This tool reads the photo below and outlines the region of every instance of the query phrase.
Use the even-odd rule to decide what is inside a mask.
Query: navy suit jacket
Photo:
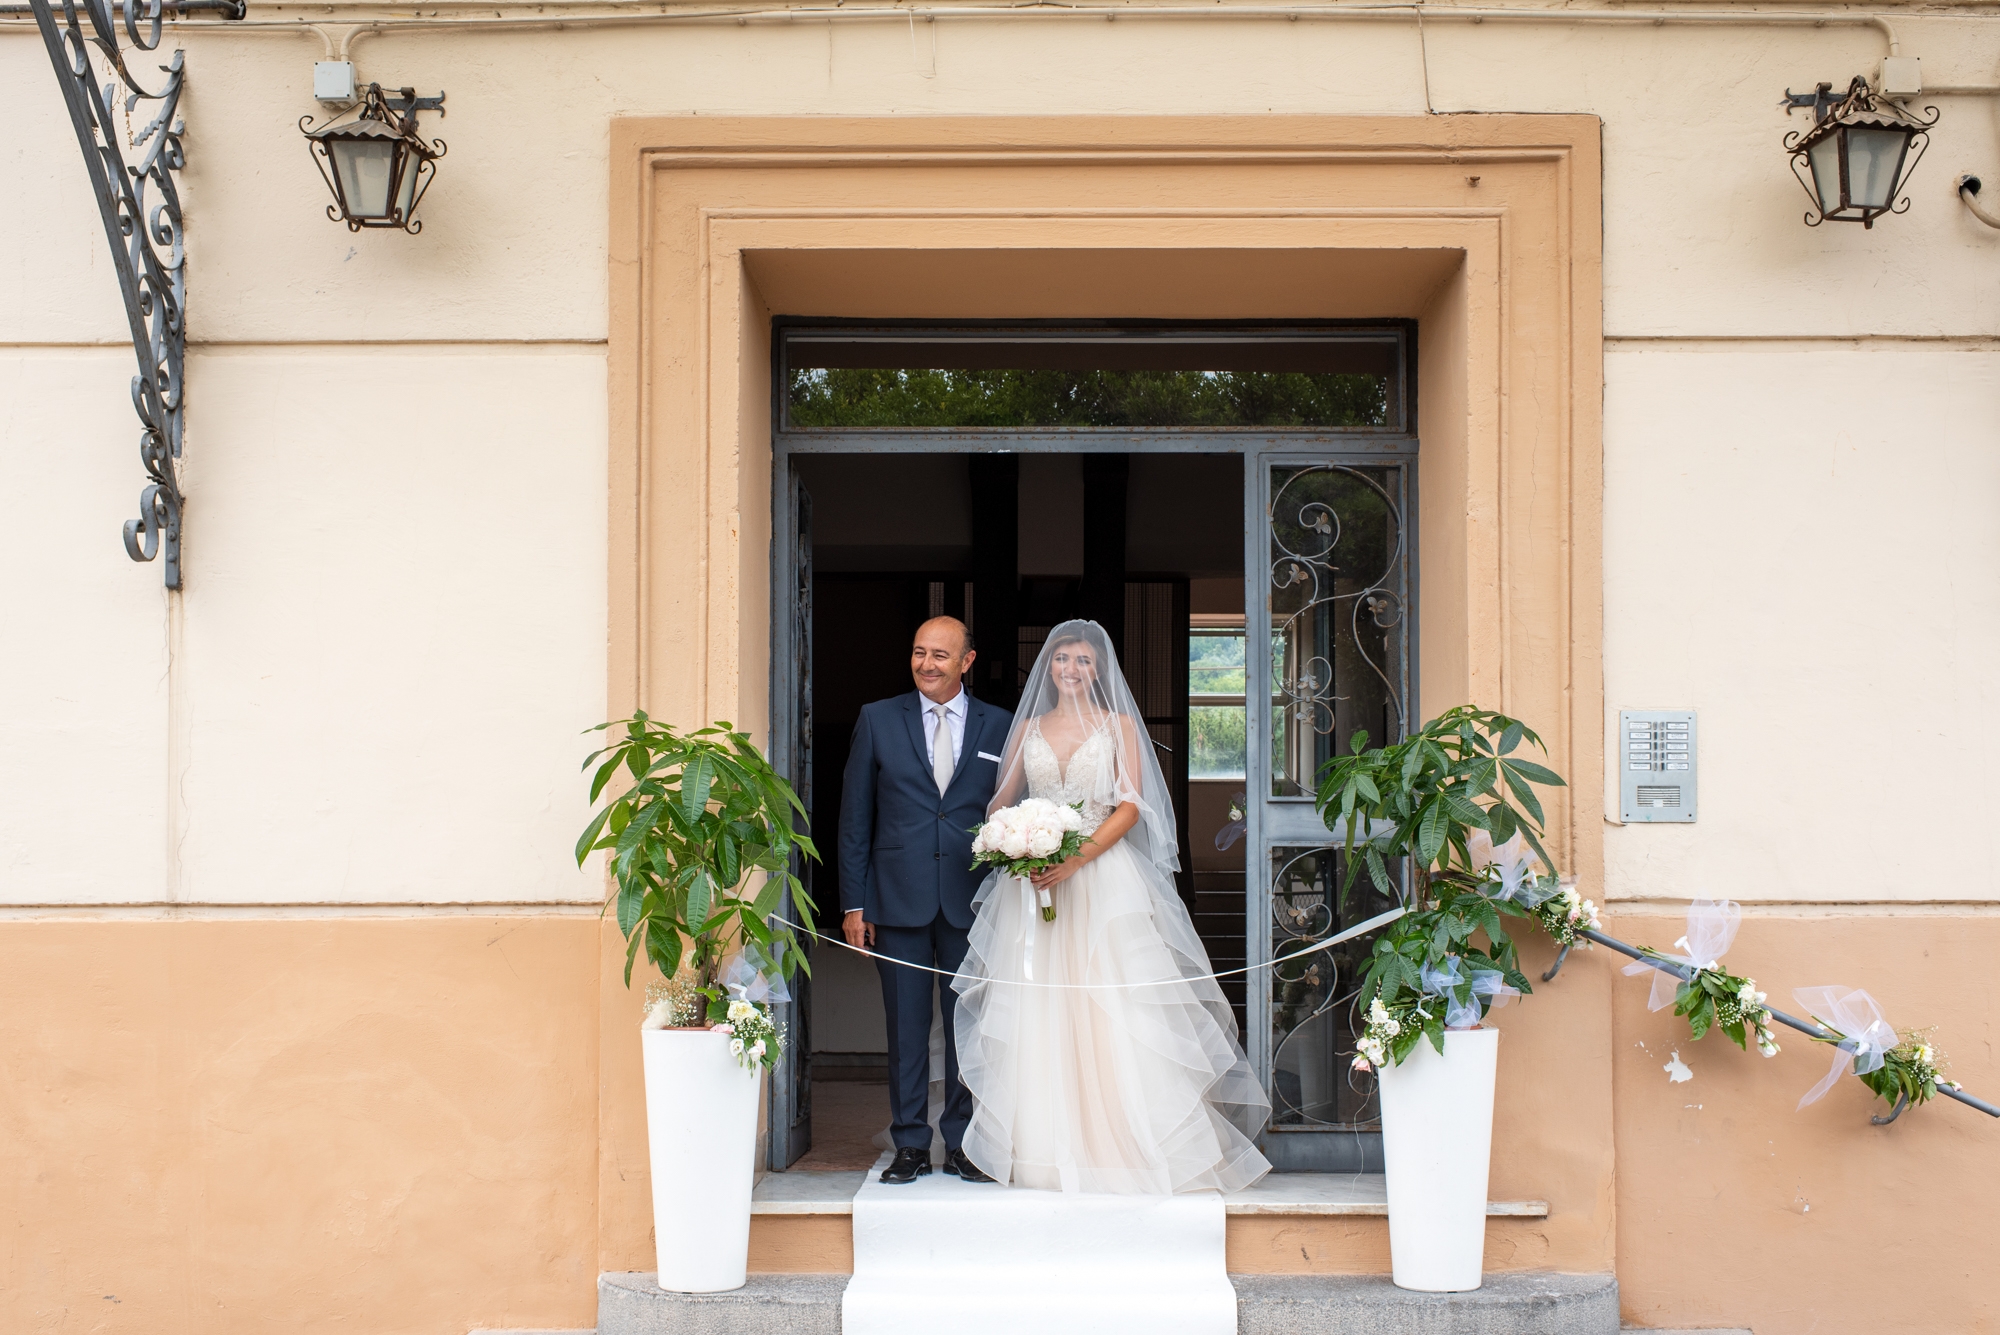
[[[973,919],[972,901],[986,869],[972,870],[972,829],[982,822],[995,791],[1013,715],[1007,711],[969,697],[963,744],[953,778],[942,797],[938,792],[926,743],[922,709],[928,702],[915,691],[865,706],[856,725],[844,778],[839,827],[841,911],[863,910],[865,921],[893,927],[925,927],[941,913],[955,928],[969,928]]]

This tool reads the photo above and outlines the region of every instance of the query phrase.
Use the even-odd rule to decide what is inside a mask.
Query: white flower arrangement
[[[1366,1072],[1387,1066],[1396,1039],[1408,1029],[1420,1031],[1431,1017],[1426,1004],[1429,998],[1420,999],[1413,1004],[1400,1006],[1393,1010],[1378,996],[1371,1001],[1366,1014],[1367,1023],[1364,1033],[1357,1041],[1352,1068],[1358,1072]]]
[[[1032,798],[993,813],[984,824],[976,828],[972,848],[975,866],[982,864],[995,866],[1012,876],[1028,879],[1038,872],[1078,854],[1082,842],[1080,806],[1070,806],[1039,798]],[[1044,921],[1053,921],[1057,913],[1048,889],[1039,890],[1039,904]]]
[[[783,1041],[768,1004],[738,999],[728,1002],[725,1020],[713,1026],[713,1032],[729,1036],[731,1053],[747,1071],[772,1066],[782,1054]]]

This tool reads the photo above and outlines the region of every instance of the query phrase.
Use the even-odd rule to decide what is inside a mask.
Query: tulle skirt
[[[1183,905],[1163,877],[1120,842],[1054,889],[1057,920],[1045,923],[1025,881],[996,874],[980,890],[968,953],[957,982],[956,1035],[961,1077],[976,1102],[962,1148],[973,1162],[1004,1184],[1065,1192],[1147,1194],[1240,1189],[1271,1169],[1252,1141],[1269,1117],[1269,1105],[1238,1044],[1234,1020]],[[1098,984],[1087,988],[1016,984]]]

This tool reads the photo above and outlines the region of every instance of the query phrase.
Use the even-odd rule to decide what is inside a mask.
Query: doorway
[[[1378,739],[1399,733],[1414,674],[1414,433],[1406,328],[1104,325],[963,327],[804,325],[776,322],[774,618],[773,752],[806,797],[825,860],[807,873],[824,921],[837,914],[836,828],[848,740],[862,704],[908,692],[907,644],[923,619],[948,613],[969,623],[979,652],[967,688],[1010,709],[1051,626],[1072,616],[1091,617],[1110,631],[1172,787],[1181,847],[1180,889],[1236,1015],[1242,1040],[1275,1105],[1264,1148],[1279,1168],[1366,1169],[1380,1161],[1371,1083],[1347,1078],[1354,1034],[1350,1003],[1366,940],[1289,965],[1286,959],[1381,906],[1376,895],[1340,896],[1344,860],[1330,849],[1309,797],[1316,767],[1360,730]],[[838,947],[820,946],[789,1017],[792,1050],[773,1083],[771,1168],[865,1168],[886,1119],[885,1038],[875,965]]]

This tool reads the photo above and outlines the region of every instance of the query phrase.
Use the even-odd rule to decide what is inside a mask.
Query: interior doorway
[[[793,463],[798,484],[811,497],[813,792],[817,831],[832,843],[851,733],[863,704],[911,691],[907,649],[916,627],[932,615],[956,615],[971,627],[980,653],[966,686],[987,702],[1012,708],[1048,630],[1065,619],[1088,616],[1110,629],[1173,793],[1182,854],[1181,892],[1217,970],[1239,969],[1245,961],[1243,849],[1216,845],[1244,783],[1240,640],[1244,616],[1243,455],[1232,453],[975,455],[964,453],[805,456]],[[794,1165],[802,1169],[867,1167],[878,1153],[872,1138],[887,1122],[881,993],[872,963],[840,950],[816,955],[808,1022],[812,1148]],[[1190,664],[1229,659],[1234,647],[1235,712],[1204,703],[1219,673]],[[839,900],[838,866],[830,850],[812,891],[829,916]],[[1241,975],[1223,980],[1240,1027],[1246,1023]],[[994,541],[993,527],[1012,523],[1012,542]],[[1236,639],[1226,644],[1212,632],[1234,628]]]
[[[1415,685],[1415,409],[1410,326],[1202,327],[1126,324],[944,327],[806,324],[779,319],[773,333],[773,758],[801,789],[826,861],[801,869],[825,918],[838,910],[836,832],[849,736],[863,704],[909,692],[908,642],[923,619],[951,613],[971,625],[979,653],[967,687],[1010,709],[1050,628],[1068,617],[1090,617],[1108,629],[1172,787],[1181,844],[1180,890],[1235,1010],[1244,1047],[1274,1106],[1263,1149],[1279,1169],[1370,1170],[1381,1162],[1372,1078],[1351,1073],[1356,985],[1371,942],[1320,945],[1390,902],[1366,883],[1343,890],[1346,863],[1313,805],[1318,767],[1358,737],[1398,737]],[[875,965],[838,947],[822,947],[786,1016],[792,1039],[773,1079],[770,1168],[865,1167],[887,1118],[885,1038]]]

